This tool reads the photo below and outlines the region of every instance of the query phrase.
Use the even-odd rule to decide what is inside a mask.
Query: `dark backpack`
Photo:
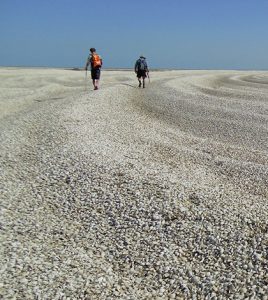
[[[138,69],[141,71],[143,71],[147,69],[147,65],[145,60],[141,59],[139,59],[138,64]]]

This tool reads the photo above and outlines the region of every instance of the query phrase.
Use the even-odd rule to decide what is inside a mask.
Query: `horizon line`
[[[233,68],[235,69],[229,68],[181,68],[175,67],[177,68],[170,68],[160,67],[158,68],[150,68],[151,71],[181,71],[179,70],[185,71],[189,70],[190,71],[195,71],[193,70],[202,71],[214,71],[212,70],[219,71],[268,71],[268,69],[262,69],[242,68]],[[51,69],[63,69],[77,71],[81,71],[85,70],[84,68],[80,67],[72,67],[64,66],[66,67],[52,66],[30,66],[24,65],[12,66],[0,65],[0,68],[31,68],[38,69],[36,68]],[[125,71],[132,70],[134,69],[130,67],[109,67],[105,68],[105,67],[101,69],[104,70],[108,71],[117,70],[121,70]]]

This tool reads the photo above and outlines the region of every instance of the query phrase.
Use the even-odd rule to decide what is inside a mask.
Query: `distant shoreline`
[[[188,68],[190,69],[184,68],[151,68],[150,71],[201,71],[264,71],[264,72],[268,71],[268,69],[194,69]],[[84,68],[74,67],[60,67],[32,66],[0,66],[0,69],[56,69],[61,70],[80,71],[84,71]],[[134,69],[132,68],[121,68],[117,67],[119,68],[103,68],[104,71],[131,71]]]

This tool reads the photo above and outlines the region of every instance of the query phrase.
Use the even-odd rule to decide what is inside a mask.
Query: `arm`
[[[138,59],[135,64],[134,70],[136,74],[138,71]]]
[[[146,61],[145,64],[145,69],[148,74],[149,72],[148,66]]]
[[[91,57],[89,56],[86,63],[85,70],[87,70],[88,66],[91,62]]]

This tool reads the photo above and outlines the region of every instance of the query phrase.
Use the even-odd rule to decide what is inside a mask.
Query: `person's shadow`
[[[127,83],[120,83],[123,85],[129,86],[134,88],[138,87]]]

